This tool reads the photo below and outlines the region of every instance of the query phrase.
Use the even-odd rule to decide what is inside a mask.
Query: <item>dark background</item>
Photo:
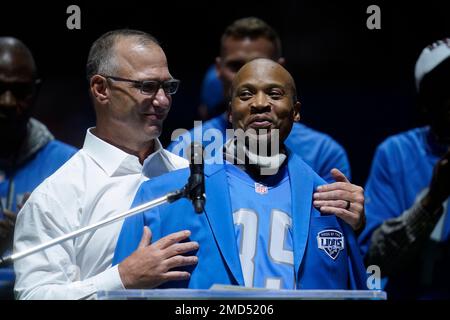
[[[57,138],[78,147],[82,146],[86,128],[95,124],[95,116],[88,96],[84,68],[89,48],[92,42],[103,33],[112,29],[127,27],[147,31],[159,39],[168,57],[170,70],[175,77],[182,80],[182,86],[176,96],[161,139],[164,145],[168,143],[172,130],[179,127],[192,128],[199,99],[200,85],[205,71],[218,53],[220,36],[226,26],[235,19],[252,15],[264,19],[278,31],[282,40],[288,69],[294,75],[303,105],[301,112],[302,121],[309,126],[331,135],[346,148],[351,162],[354,183],[364,184],[376,146],[389,135],[423,124],[424,120],[416,109],[413,71],[416,59],[424,47],[434,41],[450,35],[449,5],[444,1],[395,2],[379,1],[307,1],[289,0],[259,1],[232,0],[224,1],[106,1],[66,1],[12,2],[5,0],[0,4],[0,35],[10,35],[22,39],[34,53],[43,85],[36,105],[35,116],[46,124]],[[66,29],[67,7],[75,3],[81,7],[81,30]],[[367,6],[375,4],[381,7],[381,30],[367,30]]]

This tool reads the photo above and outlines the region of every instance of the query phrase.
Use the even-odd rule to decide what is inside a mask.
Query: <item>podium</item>
[[[386,292],[378,290],[281,290],[259,289],[228,286],[214,286],[210,289],[195,290],[193,289],[167,289],[133,290],[99,291],[97,296],[99,300],[236,300],[234,299],[243,300],[387,300]]]

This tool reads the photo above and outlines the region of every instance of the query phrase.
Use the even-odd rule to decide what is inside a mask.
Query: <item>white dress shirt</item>
[[[19,252],[73,231],[129,209],[139,186],[143,181],[170,171],[189,166],[187,161],[163,149],[159,141],[155,140],[155,152],[148,156],[141,166],[138,158],[119,149],[98,138],[88,129],[83,148],[50,177],[37,187],[17,216],[14,240],[14,252]],[[16,276],[15,290],[16,298],[23,299],[79,299],[96,298],[97,291],[123,289],[117,266],[111,267],[115,246],[123,221],[121,221],[18,260],[14,264]]]

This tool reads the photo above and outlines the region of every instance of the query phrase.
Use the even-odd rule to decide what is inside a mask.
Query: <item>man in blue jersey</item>
[[[231,123],[228,118],[227,104],[229,100],[230,88],[233,79],[241,66],[255,58],[269,58],[283,65],[285,60],[282,56],[281,41],[275,30],[262,20],[254,17],[250,17],[237,20],[227,27],[221,39],[220,56],[216,58],[216,70],[221,82],[227,99],[223,101],[220,114],[208,121],[177,138],[167,149],[177,154],[186,156],[185,152],[193,140],[202,142],[206,151],[205,156],[211,155],[210,161],[217,157],[221,158],[222,144],[226,142],[226,130],[231,128]],[[336,197],[337,188],[350,189],[346,176],[350,178],[350,167],[345,150],[328,135],[318,132],[296,121],[286,141],[287,146],[298,155],[317,173],[329,183],[339,182],[317,192],[314,204],[324,213],[330,213],[329,209],[323,201],[327,200],[329,196],[328,192],[333,191],[332,197]],[[339,212],[340,216],[358,232],[363,229],[365,221],[363,210],[353,208],[347,208],[348,215],[344,212]],[[340,198],[341,203],[345,203],[345,199]]]
[[[255,58],[269,58],[283,65],[285,61],[282,55],[282,47],[280,39],[275,30],[265,22],[255,17],[250,17],[237,20],[227,27],[221,39],[220,56],[216,58],[216,73],[222,83],[224,96],[221,106],[214,109],[218,111],[209,116],[214,116],[211,120],[207,121],[178,137],[168,146],[168,150],[185,157],[185,152],[192,140],[200,141],[206,146],[217,141],[209,136],[206,132],[215,133],[210,129],[218,129],[216,137],[225,143],[226,139],[226,129],[231,128],[231,124],[228,120],[227,113],[230,86],[233,79],[240,67]],[[314,130],[301,123],[295,123],[286,143],[292,151],[296,153],[322,177],[328,182],[335,182],[335,178],[342,179],[330,170],[338,168],[345,176],[350,178],[350,165],[345,151],[342,146],[326,134]]]
[[[254,59],[241,68],[233,81],[230,118],[234,129],[245,134],[243,140],[237,135],[225,145],[224,152],[225,163],[205,165],[205,190],[207,201],[202,215],[195,213],[190,202],[184,199],[127,219],[122,229],[118,242],[113,263],[118,263],[140,248],[142,233],[149,235],[149,226],[154,240],[158,239],[176,230],[190,229],[192,240],[199,243],[198,264],[194,267],[182,268],[192,274],[188,280],[167,282],[160,287],[210,288],[214,284],[237,285],[251,287],[294,289],[362,289],[366,288],[364,267],[353,231],[349,225],[334,215],[322,215],[313,205],[313,193],[316,187],[325,183],[307,164],[284,143],[291,130],[293,123],[299,119],[300,104],[297,100],[295,84],[290,74],[279,64],[269,59]],[[178,170],[141,185],[134,202],[134,206],[181,187],[189,177],[189,170]],[[347,200],[360,206],[363,193],[361,188],[349,184],[353,189],[346,192]],[[267,149],[261,148],[266,143]]]
[[[37,73],[35,63],[32,55],[28,48],[18,39],[10,37],[0,37],[0,255],[12,248],[12,244],[16,213],[26,198],[43,180],[49,176],[72,156],[76,152],[75,148],[56,140],[44,125],[30,116],[37,90]],[[0,281],[13,278],[12,268],[2,268],[0,276]]]
[[[380,266],[382,275],[387,277],[386,289],[389,297],[394,299],[417,298],[450,298],[450,247],[449,243],[450,229],[450,219],[448,201],[450,190],[450,50],[450,38],[432,44],[424,49],[416,62],[415,75],[419,104],[429,122],[428,126],[413,129],[390,137],[379,146],[375,155],[366,188],[366,203],[367,225],[359,240],[368,265],[375,264]]]

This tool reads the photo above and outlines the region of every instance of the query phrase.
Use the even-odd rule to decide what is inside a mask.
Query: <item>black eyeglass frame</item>
[[[163,88],[164,92],[169,95],[174,95],[178,90],[180,82],[180,80],[176,79],[170,79],[165,81],[151,80],[141,80],[143,81],[129,79],[125,78],[101,74],[99,75],[107,79],[111,79],[115,81],[119,81],[133,83],[139,86],[140,92],[145,95],[153,96],[157,93],[160,88]],[[146,83],[157,83],[158,85],[157,89],[152,93],[147,92],[143,89]],[[171,83],[175,83],[177,84],[175,90],[172,92],[169,91],[170,85],[166,85],[169,84],[173,84]]]

